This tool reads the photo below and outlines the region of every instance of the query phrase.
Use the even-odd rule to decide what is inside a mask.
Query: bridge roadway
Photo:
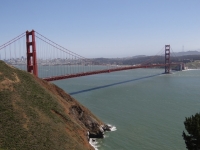
[[[151,65],[143,65],[133,66],[125,67],[121,67],[110,69],[100,70],[96,71],[84,72],[73,74],[66,75],[56,76],[45,78],[43,78],[44,80],[49,81],[53,81],[57,80],[66,79],[78,77],[92,75],[96,74],[107,73],[119,71],[134,69],[143,68],[149,68],[160,67],[167,66],[170,64],[155,64]],[[171,63],[170,66],[174,66],[179,65],[182,63]]]

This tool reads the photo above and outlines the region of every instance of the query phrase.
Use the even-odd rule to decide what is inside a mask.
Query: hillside
[[[45,150],[49,149],[56,150],[88,150],[93,149],[88,142],[87,131],[88,131],[93,135],[101,135],[101,132],[99,128],[103,123],[91,113],[88,109],[83,106],[57,86],[49,82],[44,81],[36,77],[29,73],[17,69],[7,65],[4,62],[0,61],[0,149],[19,150]]]

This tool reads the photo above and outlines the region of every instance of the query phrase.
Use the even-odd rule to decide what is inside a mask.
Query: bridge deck
[[[47,81],[52,81],[64,79],[79,77],[84,76],[92,75],[96,74],[107,73],[119,71],[134,69],[143,68],[152,68],[157,67],[168,66],[168,64],[155,64],[153,65],[144,65],[134,66],[124,67],[120,67],[112,69],[108,69],[95,71],[85,72],[74,74],[65,75],[59,76],[55,76],[46,78],[42,78]],[[181,64],[178,63],[174,63],[170,64],[170,66],[179,65]]]

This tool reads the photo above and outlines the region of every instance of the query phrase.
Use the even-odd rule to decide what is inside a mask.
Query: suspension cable
[[[26,35],[25,33],[27,32],[25,32],[23,33],[9,41],[4,44],[0,46],[0,50],[9,45],[20,39]]]
[[[143,63],[140,65],[144,65],[151,62],[156,59],[157,56],[161,56],[161,55],[163,52],[164,46],[158,53]]]

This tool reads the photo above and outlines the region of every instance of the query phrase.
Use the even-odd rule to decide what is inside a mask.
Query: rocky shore
[[[111,131],[112,126],[108,125],[102,125],[98,128],[100,129],[96,132],[91,133],[90,131],[87,132],[88,140],[91,138],[104,138],[104,132],[109,131]]]

